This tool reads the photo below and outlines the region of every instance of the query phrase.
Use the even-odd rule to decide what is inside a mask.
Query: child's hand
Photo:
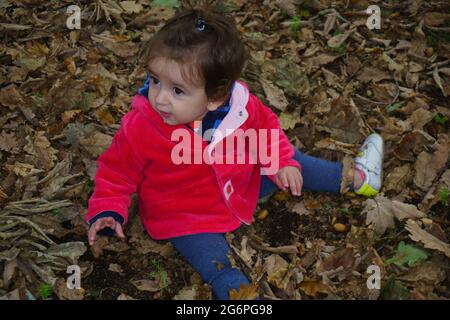
[[[122,225],[113,218],[111,217],[105,217],[99,219],[94,223],[90,226],[90,228],[88,232],[88,239],[89,243],[91,246],[94,244],[96,237],[97,232],[103,229],[108,227],[114,230],[115,230],[116,234],[119,238],[125,238],[125,236],[123,232]]]
[[[301,174],[297,167],[288,166],[280,169],[275,176],[275,181],[278,187],[284,191],[289,187],[293,195],[301,196],[301,191],[303,184],[303,179]]]

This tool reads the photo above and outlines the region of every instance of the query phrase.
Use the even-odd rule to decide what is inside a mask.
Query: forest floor
[[[281,124],[291,142],[305,153],[333,161],[355,156],[364,138],[372,132],[380,133],[385,140],[384,182],[380,195],[369,200],[349,192],[342,195],[304,191],[300,198],[280,191],[258,205],[253,222],[225,235],[233,251],[232,262],[252,280],[252,286],[232,292],[232,299],[252,299],[257,293],[268,299],[450,299],[450,175],[449,108],[450,80],[450,3],[446,1],[363,1],[295,0],[261,1],[225,0],[214,4],[214,10],[233,16],[251,53],[242,78],[254,93],[279,116]],[[149,238],[138,217],[135,196],[125,231],[126,239],[100,238],[92,248],[87,243],[85,217],[88,200],[93,190],[98,157],[109,145],[123,115],[129,111],[131,99],[147,77],[142,61],[144,44],[175,11],[171,1],[80,1],[2,0],[0,6],[0,299],[212,299],[211,289],[174,249],[168,241],[155,241]],[[69,30],[66,25],[68,6],[75,3],[81,8],[81,30]],[[67,266],[77,264],[81,271],[81,289],[69,290],[66,285]],[[368,29],[366,8],[372,4],[380,6],[381,29]],[[377,269],[381,279],[381,290],[369,286]]]

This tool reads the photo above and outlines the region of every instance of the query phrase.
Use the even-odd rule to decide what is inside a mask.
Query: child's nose
[[[157,95],[156,96],[155,101],[157,105],[163,105],[168,104],[168,93],[164,90],[160,89]]]

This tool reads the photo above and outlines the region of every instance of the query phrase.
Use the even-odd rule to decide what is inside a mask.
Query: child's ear
[[[213,111],[220,107],[221,106],[225,103],[225,99],[220,99],[222,100],[218,100],[210,101],[208,103],[207,108],[209,111]]]

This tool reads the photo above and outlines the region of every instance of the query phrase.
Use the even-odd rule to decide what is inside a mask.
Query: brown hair
[[[197,83],[202,80],[205,84],[206,96],[211,100],[223,99],[230,94],[233,83],[239,78],[247,58],[247,52],[233,20],[221,15],[202,9],[188,9],[177,14],[166,23],[154,36],[150,41],[146,57],[147,65],[154,59],[162,57],[173,60],[183,65],[183,77]]]

